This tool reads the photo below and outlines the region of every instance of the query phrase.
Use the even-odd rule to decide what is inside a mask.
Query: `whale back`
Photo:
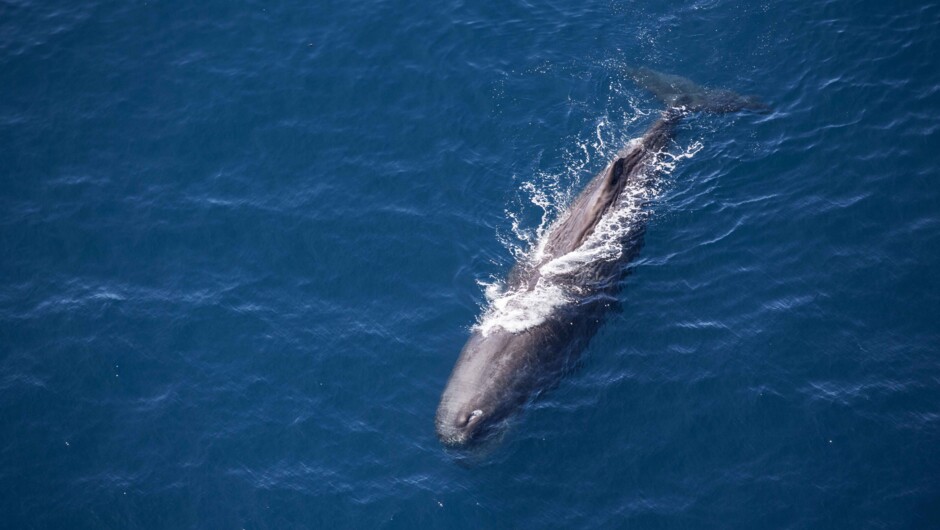
[[[664,112],[638,142],[632,143],[626,148],[603,170],[587,185],[585,189],[572,203],[565,214],[550,231],[542,258],[543,263],[578,249],[591,235],[602,218],[617,202],[621,196],[625,187],[636,179],[648,176],[649,162],[659,154],[672,137],[676,125],[684,114],[670,109]]]
[[[770,108],[753,96],[743,96],[729,90],[703,87],[684,77],[666,74],[643,67],[628,70],[628,74],[640,85],[646,88],[667,105],[661,116],[650,128],[639,142],[631,144],[600,173],[594,178],[572,204],[565,215],[551,230],[542,257],[543,263],[573,251],[582,245],[593,232],[600,220],[617,200],[628,182],[648,169],[646,162],[660,153],[674,134],[676,124],[685,116],[692,112],[704,112],[723,113],[747,110],[763,112]]]
[[[610,164],[596,177],[590,182],[588,186],[574,201],[562,219],[550,231],[545,249],[544,258],[551,259],[566,254],[578,248],[591,233],[598,222],[610,205],[610,198],[615,190],[617,185],[624,177],[624,159],[617,159]]]

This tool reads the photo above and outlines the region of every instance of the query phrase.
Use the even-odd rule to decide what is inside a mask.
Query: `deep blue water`
[[[79,2],[17,0],[0,3],[0,524],[5,528],[940,528],[940,165],[940,4],[863,1],[480,2]],[[504,276],[514,263],[514,218],[530,233],[541,221],[531,190],[577,190],[622,145],[654,120],[660,104],[621,74],[625,65],[644,65],[762,97],[774,110],[764,115],[699,116],[684,122],[672,152],[689,154],[664,175],[642,251],[624,282],[619,305],[584,353],[579,368],[525,409],[498,446],[468,465],[440,447],[432,419],[449,371],[486,301],[482,285]]]

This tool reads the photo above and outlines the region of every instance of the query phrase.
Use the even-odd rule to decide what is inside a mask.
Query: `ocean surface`
[[[8,0],[0,5],[0,527],[9,529],[630,528],[940,528],[940,5],[936,2],[767,1],[321,2]],[[588,179],[655,120],[663,105],[623,74],[630,66],[645,66],[762,98],[772,112],[692,116],[682,123],[648,211],[645,244],[622,281],[618,306],[562,381],[525,407],[499,442],[471,459],[444,449],[436,438],[432,418],[462,344],[497,297],[501,280]]]

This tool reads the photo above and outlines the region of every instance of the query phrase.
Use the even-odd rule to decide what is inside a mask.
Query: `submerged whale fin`
[[[743,96],[729,90],[713,89],[698,85],[686,78],[680,76],[661,73],[644,67],[634,69],[628,69],[628,74],[638,84],[646,88],[667,105],[668,108],[689,112],[705,111],[709,112],[724,113],[748,110],[759,112],[769,112],[769,107],[754,96]]]

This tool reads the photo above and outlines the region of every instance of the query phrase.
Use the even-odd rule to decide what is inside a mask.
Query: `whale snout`
[[[518,353],[529,346],[528,335],[499,331],[484,337],[479,331],[475,331],[464,347],[441,397],[435,419],[436,433],[443,445],[452,448],[468,448],[482,443],[499,430],[502,423],[524,392],[518,390],[524,379],[519,376],[529,372],[519,369],[514,359],[527,357]]]
[[[468,446],[478,439],[484,425],[485,411],[479,408],[464,407],[452,410],[443,403],[438,412],[436,423],[437,435],[443,445],[454,448],[463,448]]]

